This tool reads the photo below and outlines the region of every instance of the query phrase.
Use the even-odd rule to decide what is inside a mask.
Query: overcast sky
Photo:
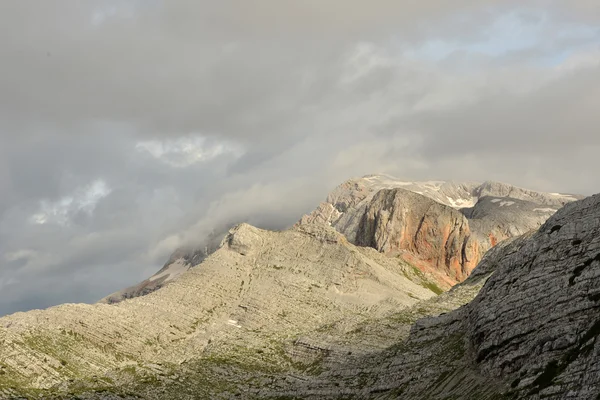
[[[405,179],[498,180],[538,190],[589,194],[600,191],[600,6],[599,0],[529,1],[493,0],[378,0],[364,1],[342,0],[114,0],[2,0],[0,12],[0,314],[70,302],[91,302],[154,274],[175,248],[186,243],[200,243],[209,232],[243,220],[270,229],[287,227],[325,198],[329,190],[348,178],[381,171]]]

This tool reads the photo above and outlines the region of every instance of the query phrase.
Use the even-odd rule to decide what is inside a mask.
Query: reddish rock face
[[[452,208],[415,193],[402,189],[389,189],[379,191],[368,205],[361,221],[357,235],[357,244],[372,247],[383,253],[397,253],[408,251],[416,255],[423,261],[435,269],[443,271],[455,282],[460,282],[467,278],[480,260],[480,243],[473,238],[468,221],[463,214]]]
[[[372,247],[385,254],[400,257],[427,274],[435,277],[442,288],[448,288],[465,279],[488,250],[507,239],[525,234],[540,227],[559,207],[581,197],[576,195],[537,192],[497,182],[446,182],[442,181],[406,182],[384,175],[372,175],[357,179],[352,179],[338,186],[316,210],[302,218],[298,224],[327,224],[346,236],[351,243]]]

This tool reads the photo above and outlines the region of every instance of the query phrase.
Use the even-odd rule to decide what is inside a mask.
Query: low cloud
[[[598,170],[600,89],[600,8],[596,1],[488,1],[421,2],[375,1],[284,2],[273,0],[255,0],[242,3],[197,1],[80,1],[54,0],[46,2],[17,0],[0,2],[0,48],[4,49],[0,84],[0,314],[66,302],[93,301],[154,274],[175,247],[202,244],[206,236],[242,221],[270,229],[284,229],[319,203],[334,186],[351,177],[381,172],[407,179],[500,180],[535,189],[590,194],[600,187]]]

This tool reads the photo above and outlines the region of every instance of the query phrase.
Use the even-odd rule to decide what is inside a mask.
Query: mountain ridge
[[[402,181],[387,175],[368,175],[361,178],[350,179],[335,188],[313,212],[302,217],[298,224],[327,224],[344,234],[351,243],[370,246],[384,252],[404,250],[403,257],[420,268],[424,272],[436,275],[439,284],[446,289],[466,278],[487,250],[504,240],[538,228],[561,206],[584,197],[577,195],[538,192],[494,181],[461,183],[441,181],[412,182]],[[375,230],[381,238],[363,237],[358,235],[365,226],[365,217],[370,216],[377,226]],[[448,235],[456,229],[463,232],[445,244],[437,243],[436,236]],[[457,210],[466,217],[466,221],[456,215]],[[427,210],[434,209],[435,213],[428,214]],[[389,198],[383,198],[382,193],[386,193]],[[421,209],[418,215],[413,211],[417,209]],[[429,233],[424,227],[434,229]],[[459,220],[461,227],[454,226]],[[444,263],[438,262],[445,257]],[[425,203],[429,207],[420,207]]]
[[[407,251],[403,256],[408,263],[415,264],[425,273],[435,275],[438,285],[446,290],[467,276],[487,249],[506,239],[526,232],[539,226],[562,205],[583,197],[578,195],[538,192],[494,181],[474,182],[429,181],[419,182],[403,181],[385,174],[372,174],[357,178],[350,179],[336,187],[313,212],[302,217],[296,225],[315,223],[329,225],[333,224],[334,228],[345,235],[352,243],[356,243],[356,232],[362,216],[362,208],[366,208],[367,203],[379,190],[401,188],[421,195],[440,204],[457,209],[462,209],[470,224],[475,224],[474,237],[479,244],[469,244],[473,259],[459,268],[454,268],[455,273],[450,275],[431,266],[427,260],[422,260],[419,254]],[[199,264],[218,247],[222,235],[213,232],[200,246],[176,250],[158,272],[140,283],[113,293],[100,300],[101,303],[113,304],[127,299],[145,295],[161,288],[189,269]],[[481,214],[482,205],[479,201],[494,195],[502,199],[498,206],[515,209],[525,201],[532,202],[525,213],[521,212],[518,219],[529,222],[515,226],[514,221],[506,221],[506,217],[499,218],[505,222],[499,227],[495,226],[494,214],[488,218],[467,214],[467,209],[474,209],[479,204],[477,211]],[[505,199],[508,194],[516,198]]]

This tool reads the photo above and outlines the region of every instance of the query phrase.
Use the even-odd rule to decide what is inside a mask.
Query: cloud
[[[94,301],[111,292],[141,280],[156,271],[176,246],[202,243],[209,234],[226,230],[230,224],[245,221],[267,228],[282,230],[316,205],[337,184],[350,177],[382,171],[406,179],[501,180],[541,190],[591,194],[600,184],[597,171],[600,49],[600,8],[594,0],[409,2],[385,0],[369,2],[340,0],[291,2],[275,0],[232,2],[141,0],[111,1],[0,1],[0,46],[3,60],[0,89],[0,314],[69,301]]]
[[[111,190],[103,180],[95,180],[85,187],[79,189],[71,195],[63,197],[57,201],[51,202],[43,199],[40,203],[40,211],[30,217],[31,222],[37,224],[56,223],[62,225],[69,224],[70,215],[77,213],[81,213],[92,214],[97,203],[103,198],[110,194]]]
[[[222,142],[216,143],[209,143],[205,137],[199,136],[188,136],[174,139],[140,141],[135,146],[135,150],[145,152],[155,158],[173,167],[182,168],[197,163],[207,162],[212,160],[217,157],[227,154],[234,157],[240,157],[243,153],[243,149],[233,143]]]

